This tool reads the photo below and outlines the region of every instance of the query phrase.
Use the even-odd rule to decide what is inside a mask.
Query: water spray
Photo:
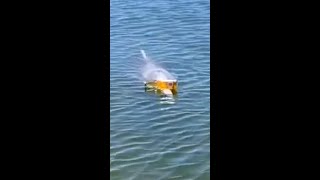
[[[156,64],[149,58],[147,56],[144,50],[140,50],[143,57],[143,59],[145,63],[142,69],[142,78],[143,76],[145,86],[148,91],[152,91],[152,90],[160,92],[165,95],[167,96],[171,96],[175,94],[177,94],[178,88],[178,83],[176,78],[170,73],[165,69]]]

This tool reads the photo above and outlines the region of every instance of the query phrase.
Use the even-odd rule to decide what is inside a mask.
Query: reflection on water
[[[176,93],[172,95],[169,96],[162,93],[161,91],[157,90],[152,90],[145,88],[145,90],[146,94],[150,96],[154,96],[158,97],[160,103],[163,104],[175,104],[175,103],[178,99],[178,93]]]

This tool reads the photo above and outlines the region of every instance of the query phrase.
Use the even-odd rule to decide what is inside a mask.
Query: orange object
[[[176,94],[178,90],[178,84],[176,80],[157,80],[152,82],[147,82],[146,85],[149,89],[150,88],[160,90],[162,91],[169,90],[174,94]]]

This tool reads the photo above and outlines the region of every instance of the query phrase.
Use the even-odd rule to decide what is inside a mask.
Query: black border
[[[313,137],[306,137],[305,124],[301,122],[306,120],[304,108],[312,103],[301,102],[301,99],[313,99],[305,96],[311,92],[305,93],[303,81],[309,78],[304,77],[306,69],[302,62],[308,59],[312,43],[308,43],[306,39],[314,39],[314,34],[310,35],[313,28],[306,28],[304,23],[300,24],[296,22],[296,18],[308,23],[313,18],[305,14],[302,4],[271,2],[243,1],[226,2],[214,1],[213,6],[215,14],[213,18],[214,24],[212,40],[213,48],[211,66],[216,72],[211,71],[214,82],[210,87],[215,87],[211,93],[217,98],[212,107],[217,107],[210,112],[215,113],[212,120],[211,133],[213,140],[211,145],[212,168],[212,179],[259,179],[266,178],[271,179],[279,177],[289,177],[309,174],[310,170],[305,173],[305,169],[312,169],[308,160],[309,152],[314,151],[309,148],[306,153],[303,149],[306,144],[305,140]],[[313,154],[309,159],[313,159]]]
[[[29,179],[107,179],[109,166],[108,160],[109,152],[109,93],[109,39],[108,35],[109,27],[108,13],[110,9],[107,1],[58,1],[34,2],[14,2],[14,7],[6,17],[9,23],[2,26],[9,29],[6,35],[8,39],[7,47],[13,47],[11,52],[7,51],[9,58],[7,68],[11,68],[5,78],[10,82],[10,92],[6,95],[11,99],[7,102],[14,106],[12,112],[7,111],[6,137],[8,144],[2,144],[3,150],[7,150],[5,154],[8,160],[3,160],[5,167],[13,171],[4,170],[8,177],[20,176]]]
[[[210,113],[211,121],[210,130],[211,144],[210,157],[211,165],[210,170],[211,178],[215,179],[219,177],[220,166],[219,166],[222,159],[220,155],[219,148],[217,147],[221,146],[221,141],[219,141],[221,137],[219,133],[220,129],[218,128],[219,124],[218,117],[219,119],[220,103],[220,95],[219,97],[220,91],[220,82],[221,74],[222,67],[220,62],[221,58],[219,58],[219,51],[221,43],[220,44],[221,37],[223,30],[223,6],[221,1],[213,1],[210,6],[211,12],[211,24],[210,22],[211,30],[211,54],[211,58],[210,62],[211,70],[210,80],[211,86],[211,105],[210,103],[211,109]]]

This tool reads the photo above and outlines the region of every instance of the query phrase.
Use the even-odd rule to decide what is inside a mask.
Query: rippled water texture
[[[141,0],[137,1],[129,0],[125,1],[117,0],[111,0],[110,18],[110,95],[110,179],[115,180],[122,180],[185,179],[196,179],[203,180],[210,179],[210,38],[210,0],[180,0],[176,1],[166,0]],[[139,76],[139,68],[142,62],[141,49],[145,50],[148,56],[175,76],[179,83],[179,92],[174,103],[163,103],[167,101],[152,92],[145,92],[143,82]]]

